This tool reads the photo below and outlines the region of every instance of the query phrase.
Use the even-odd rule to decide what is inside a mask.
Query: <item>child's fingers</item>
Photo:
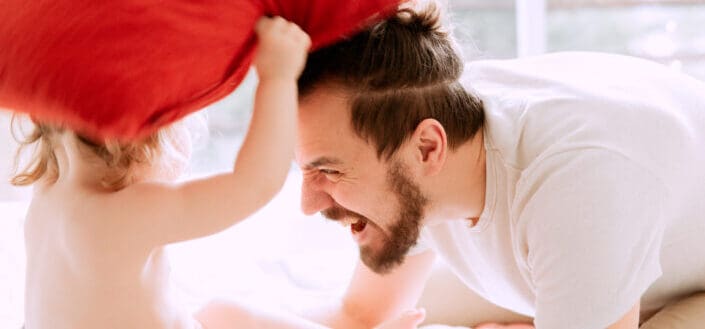
[[[256,23],[254,28],[255,32],[259,35],[265,34],[267,32],[271,30],[283,30],[288,23],[286,20],[281,17],[277,16],[273,17],[262,16]]]
[[[297,25],[294,24],[294,25],[296,29],[296,36],[299,41],[307,50],[309,49],[311,45],[311,41],[310,36]]]
[[[286,36],[303,44],[310,44],[310,38],[307,33],[303,31],[300,26],[292,22],[287,21],[282,19],[282,24],[279,28],[281,33]]]
[[[278,16],[274,17],[265,17],[260,18],[255,25],[255,31],[260,38],[271,33],[283,35],[304,45],[308,49],[310,46],[311,42],[310,38],[297,24],[290,22],[283,18]]]
[[[254,30],[258,35],[262,34],[263,31],[267,29],[268,25],[272,23],[271,22],[272,18],[271,18],[264,16],[257,21],[255,25]]]

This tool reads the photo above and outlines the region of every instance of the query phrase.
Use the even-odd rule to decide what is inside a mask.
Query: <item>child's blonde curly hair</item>
[[[60,174],[55,149],[64,137],[69,133],[79,143],[79,152],[89,152],[97,158],[106,169],[101,181],[102,187],[112,190],[119,190],[133,183],[136,178],[136,169],[161,163],[170,164],[167,168],[177,166],[186,167],[189,161],[190,152],[183,152],[184,145],[190,149],[192,141],[191,134],[183,122],[178,122],[159,130],[140,140],[132,142],[124,142],[114,139],[105,140],[98,142],[69,130],[62,126],[43,123],[32,119],[34,126],[30,134],[24,133],[18,126],[19,117],[13,114],[12,123],[12,135],[19,144],[15,160],[15,170],[10,182],[16,186],[25,186],[33,184],[41,179],[46,178],[50,182],[54,182],[58,179]],[[29,148],[33,148],[32,154],[24,165],[20,166],[22,155]]]

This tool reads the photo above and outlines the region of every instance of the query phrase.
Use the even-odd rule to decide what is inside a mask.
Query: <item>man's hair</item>
[[[347,96],[351,110],[352,126],[355,133],[376,147],[378,157],[389,159],[410,136],[422,120],[429,118],[439,121],[445,129],[450,150],[454,149],[471,139],[483,125],[484,117],[482,102],[466,91],[459,81],[463,68],[463,62],[450,35],[440,27],[440,12],[435,5],[431,5],[419,11],[409,8],[398,9],[395,15],[345,40],[314,52],[309,55],[305,68],[299,80],[299,95],[304,99],[320,86],[341,87]]]
[[[135,177],[134,173],[139,165],[152,165],[167,158],[171,161],[178,161],[185,164],[188,160],[176,150],[178,146],[174,145],[179,139],[176,135],[187,135],[190,143],[190,134],[182,123],[178,122],[160,130],[138,141],[130,142],[123,142],[116,140],[105,140],[98,142],[70,131],[62,126],[33,121],[33,130],[28,134],[24,134],[17,127],[19,117],[13,115],[12,124],[12,132],[19,145],[15,162],[15,173],[11,179],[12,184],[18,186],[31,185],[44,177],[52,182],[57,180],[60,174],[55,149],[59,147],[65,134],[71,134],[71,138],[75,138],[82,155],[94,156],[105,171],[101,180],[102,187],[112,190],[119,190],[134,182]],[[27,148],[32,148],[33,152],[24,166],[17,170],[21,156]]]

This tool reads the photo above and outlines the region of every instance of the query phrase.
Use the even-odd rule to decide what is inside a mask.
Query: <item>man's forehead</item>
[[[303,169],[310,169],[328,166],[337,167],[348,166],[360,159],[363,153],[374,153],[374,149],[351,131],[346,129],[342,130],[336,129],[332,127],[322,127],[319,131],[308,134],[300,132],[303,127],[300,127],[299,138],[294,151],[297,164]],[[329,129],[334,131],[322,132]]]
[[[348,147],[339,139],[335,140],[330,132],[325,132],[326,128],[311,127],[312,131],[301,131],[307,129],[305,126],[300,126],[294,154],[296,163],[303,169],[309,169],[327,165],[342,164],[344,156],[344,149]]]
[[[302,169],[307,169],[325,166],[337,166],[350,165],[361,152],[368,152],[367,148],[372,148],[369,144],[353,131],[350,115],[350,105],[348,101],[346,92],[340,88],[330,85],[326,85],[317,88],[300,100],[298,136],[297,145],[295,152],[297,162]]]

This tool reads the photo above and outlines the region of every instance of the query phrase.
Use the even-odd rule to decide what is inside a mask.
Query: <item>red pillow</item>
[[[3,0],[0,9],[0,107],[28,113],[39,120],[64,124],[84,134],[99,138],[114,137],[122,139],[138,138],[205,106],[231,93],[241,81],[249,68],[256,40],[252,27],[261,15],[279,15],[297,23],[311,35],[314,48],[330,43],[353,31],[374,15],[388,13],[400,0],[119,0]]]

